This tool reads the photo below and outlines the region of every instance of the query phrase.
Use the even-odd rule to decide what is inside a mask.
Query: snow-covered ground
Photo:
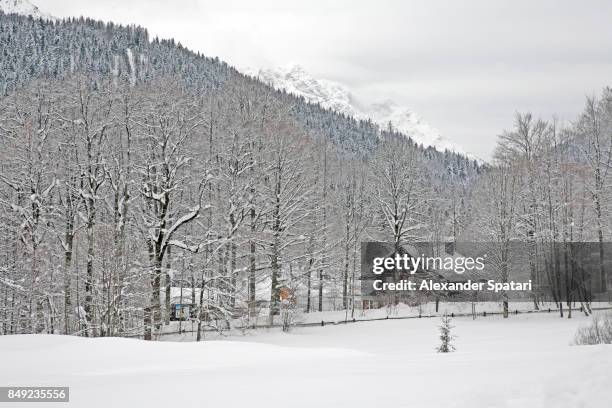
[[[435,318],[366,322],[348,325],[302,328],[286,334],[274,329],[219,341],[177,343],[108,338],[88,339],[73,337],[38,335],[0,336],[0,385],[67,385],[71,387],[69,407],[369,407],[608,407],[612,405],[611,379],[612,346],[570,346],[575,330],[588,319],[578,313],[571,319],[560,319],[555,313],[533,315],[518,315],[505,319],[495,316],[473,320],[468,316],[453,319],[456,353],[436,354],[439,320]]]

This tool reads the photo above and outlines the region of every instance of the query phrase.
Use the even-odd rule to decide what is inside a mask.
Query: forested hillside
[[[227,82],[231,83],[245,77],[233,68],[216,58],[211,58],[192,52],[173,40],[150,39],[146,28],[134,26],[123,26],[82,18],[53,22],[16,15],[5,15],[0,11],[2,22],[0,29],[0,53],[3,57],[0,66],[0,92],[5,95],[37,78],[65,79],[77,72],[94,75],[93,81],[110,75],[129,82],[133,85],[157,78],[172,76],[191,93],[205,93],[219,89]],[[379,128],[369,121],[359,121],[307,103],[295,97],[278,92],[274,97],[291,106],[292,113],[306,129],[324,134],[332,141],[347,150],[360,155],[370,153],[378,142]],[[466,168],[474,164],[462,155],[452,160],[464,160]]]
[[[359,307],[359,242],[381,240],[402,244],[419,241],[450,242],[464,236],[470,239],[550,241],[579,239],[604,241],[610,238],[610,100],[608,91],[588,109],[575,127],[561,131],[551,122],[537,121],[528,115],[517,117],[517,128],[503,134],[495,163],[485,169],[463,155],[417,146],[407,136],[312,105],[241,74],[223,62],[196,54],[171,40],[148,39],[147,30],[79,19],[56,23],[0,13],[0,156],[0,333],[50,332],[97,336],[139,334],[151,340],[170,319],[175,289],[179,288],[191,304],[197,328],[224,328],[238,319],[248,325],[263,312],[270,322],[290,323],[292,313]],[[544,281],[558,277],[534,269],[534,276]],[[283,303],[281,293],[294,297]]]

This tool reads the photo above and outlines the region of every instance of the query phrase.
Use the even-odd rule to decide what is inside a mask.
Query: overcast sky
[[[208,56],[216,56],[238,67],[270,67],[299,63],[316,77],[334,80],[347,85],[358,99],[369,102],[391,99],[418,112],[447,138],[479,156],[489,158],[501,129],[512,127],[514,111],[530,111],[547,119],[555,113],[561,120],[572,120],[582,108],[585,96],[598,93],[603,86],[612,84],[612,1],[486,1],[302,0],[180,0],[31,0],[42,9],[56,16],[82,15],[123,23],[135,23],[147,27],[153,36],[172,37],[183,44]]]

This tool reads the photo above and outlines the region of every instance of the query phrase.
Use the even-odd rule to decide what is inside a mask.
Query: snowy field
[[[89,339],[73,337],[40,335],[0,336],[0,385],[70,385],[70,404],[54,403],[54,407],[280,407],[544,407],[612,407],[612,346],[570,346],[577,327],[588,320],[577,313],[573,319],[560,319],[556,313],[547,314],[478,318],[461,317],[453,320],[457,351],[449,354],[437,354],[439,318],[366,322],[348,325],[304,328],[285,334],[276,329],[220,341],[194,342],[145,342],[141,340],[108,338]]]

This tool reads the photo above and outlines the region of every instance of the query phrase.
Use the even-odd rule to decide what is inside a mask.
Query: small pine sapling
[[[455,351],[455,348],[452,343],[455,338],[456,337],[451,334],[451,330],[455,327],[451,325],[451,318],[446,312],[441,318],[441,323],[439,327],[440,331],[440,337],[441,343],[437,350],[440,353],[446,353]]]

